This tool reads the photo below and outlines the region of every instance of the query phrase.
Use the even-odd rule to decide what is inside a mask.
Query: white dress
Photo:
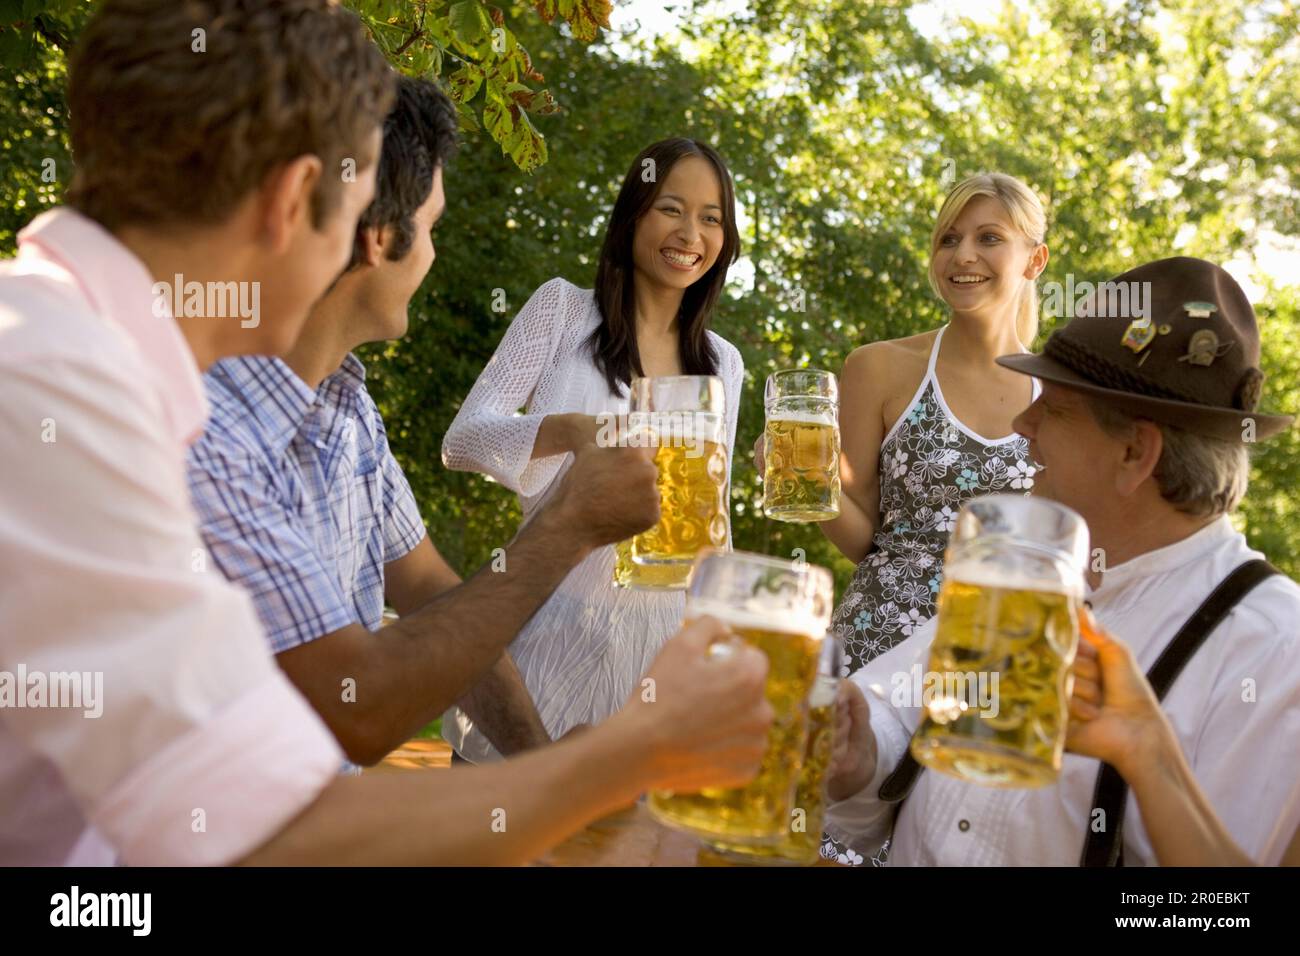
[[[601,321],[593,292],[556,277],[540,287],[516,316],[443,439],[442,456],[446,468],[482,472],[518,494],[525,525],[552,494],[573,460],[570,453],[533,460],[531,455],[539,425],[547,414],[627,412],[627,386],[615,397],[593,361],[587,341]],[[597,549],[574,568],[508,647],[549,733],[554,739],[575,725],[600,723],[620,709],[667,639],[679,629],[684,611],[684,592],[655,592],[616,588],[611,584],[616,554],[612,545]],[[738,349],[709,331],[724,386],[729,467],[734,454],[736,423],[744,370]],[[442,735],[466,759],[477,762],[501,759],[500,755],[462,710],[454,707],[443,716]]]

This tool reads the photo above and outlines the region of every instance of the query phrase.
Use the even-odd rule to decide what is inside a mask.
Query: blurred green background
[[[545,23],[532,4],[350,2],[394,32],[385,47],[406,70],[450,75],[472,57],[468,41],[434,51],[419,24],[441,17],[505,22],[560,107],[498,124],[503,94],[532,102],[517,86],[457,87],[466,102],[467,144],[447,175],[448,212],[436,231],[437,262],[413,304],[408,339],[364,349],[370,384],[436,544],[458,571],[469,574],[515,533],[519,516],[514,496],[481,476],[445,471],[440,462],[441,437],[514,314],[538,285],[557,274],[589,288],[604,223],[622,175],[641,146],[671,134],[708,139],[727,157],[737,181],[744,253],[721,304],[714,328],[740,348],[747,368],[733,476],[733,528],[736,547],[787,556],[795,549],[834,569],[841,589],[852,569],[813,527],[772,523],[760,515],[760,484],[748,452],[762,425],[762,383],[770,370],[802,363],[837,371],[853,346],[936,327],[946,316],[925,281],[929,231],[942,196],[955,179],[983,170],[1002,170],[1029,181],[1049,205],[1047,282],[1101,280],[1144,260],[1185,253],[1228,264],[1247,287],[1261,320],[1266,380],[1263,410],[1300,411],[1300,20],[1294,3],[1056,1],[926,4],[826,0],[659,4],[614,2],[613,25],[588,43],[565,17],[603,11],[600,0],[560,0],[555,23]],[[65,48],[85,18],[87,3],[0,0],[0,252],[11,253],[16,229],[58,197],[70,174],[62,90]],[[1251,542],[1291,575],[1300,576],[1300,437],[1294,432],[1255,447],[1251,490],[1237,518]],[[505,290],[506,312],[492,310],[497,289]],[[404,28],[420,39],[397,53]]]

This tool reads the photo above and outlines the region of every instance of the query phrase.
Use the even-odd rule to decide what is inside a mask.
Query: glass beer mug
[[[834,706],[840,680],[837,676],[842,654],[841,643],[829,634],[823,639],[818,672],[808,700],[808,732],[792,810],[782,837],[773,844],[744,844],[710,839],[709,848],[725,859],[743,863],[777,865],[810,865],[819,859],[825,811],[825,783],[833,748]]]
[[[937,621],[922,698],[924,719],[911,744],[912,755],[923,765],[983,786],[1025,788],[1052,784],[1059,774],[1066,732],[1072,666],[1078,642],[1078,604],[1082,600],[1088,548],[1087,526],[1077,513],[1055,502],[1018,495],[995,494],[972,499],[961,509],[948,545],[938,602]]]
[[[686,607],[687,620],[708,614],[728,624],[737,638],[761,650],[770,660],[765,693],[776,714],[757,778],[742,788],[708,788],[694,793],[651,792],[647,805],[652,815],[667,825],[711,841],[776,844],[788,833],[807,750],[809,727],[808,703],[817,678],[824,637],[832,609],[833,581],[827,569],[748,553],[709,551],[700,556],[692,572]]]
[[[729,462],[726,445],[725,398],[721,380],[715,376],[671,376],[633,379],[630,390],[627,441],[654,444],[662,514],[658,525],[616,546],[615,585],[651,590],[684,589],[696,555],[704,548],[728,549],[730,531],[728,493]]]
[[[765,386],[764,512],[773,519],[794,522],[828,521],[839,514],[840,482],[839,463],[838,388],[835,376],[830,372],[809,369],[779,371],[769,376]]]

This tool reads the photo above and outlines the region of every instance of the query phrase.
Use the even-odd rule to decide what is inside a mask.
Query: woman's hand
[[[1111,764],[1127,776],[1130,769],[1140,765],[1172,730],[1168,726],[1155,694],[1130,649],[1098,626],[1087,607],[1080,608],[1080,641],[1073,671],[1073,690],[1070,702],[1066,747],[1072,752],[1097,758]]]

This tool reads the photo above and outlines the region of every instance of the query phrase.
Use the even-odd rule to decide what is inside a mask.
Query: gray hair
[[[1201,435],[1173,425],[1152,421],[1161,432],[1163,443],[1162,452],[1153,475],[1162,498],[1181,512],[1198,517],[1214,517],[1232,512],[1244,497],[1249,479],[1250,463],[1246,444]],[[1125,437],[1140,417],[1129,413],[1101,399],[1089,397],[1088,403],[1099,426],[1112,437]]]

